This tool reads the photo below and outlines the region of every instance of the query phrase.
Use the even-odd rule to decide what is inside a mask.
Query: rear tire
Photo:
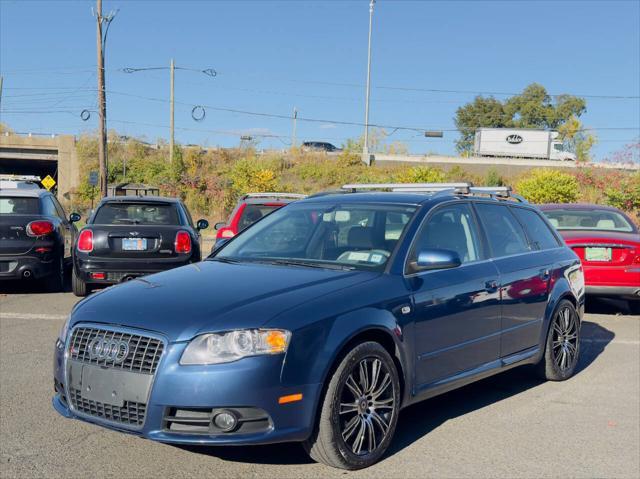
[[[72,286],[73,294],[78,297],[84,297],[92,291],[88,284],[77,275],[75,267],[72,273]]]
[[[64,291],[64,283],[65,275],[64,260],[62,256],[59,256],[54,262],[54,271],[48,277],[44,278],[46,291],[51,292],[60,292]]]
[[[580,344],[580,321],[577,311],[571,302],[563,299],[558,305],[551,320],[547,337],[543,356],[536,366],[536,373],[543,379],[554,381],[563,381],[573,376],[579,360]]]
[[[392,439],[396,427],[400,404],[400,386],[397,369],[391,356],[378,342],[365,342],[352,349],[340,363],[329,383],[323,400],[320,405],[321,409],[318,421],[311,437],[303,444],[305,449],[314,460],[333,467],[350,470],[361,469],[372,465],[384,455]]]

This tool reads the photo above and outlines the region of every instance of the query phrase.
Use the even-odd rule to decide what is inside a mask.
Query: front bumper
[[[35,256],[4,256],[0,257],[0,280],[38,279],[50,275],[54,270],[55,262],[51,256],[45,257],[39,257]]]
[[[263,444],[294,441],[303,441],[308,438],[314,425],[316,404],[320,391],[320,384],[293,386],[283,385],[280,379],[284,356],[280,355],[252,357],[230,363],[205,366],[181,366],[178,362],[187,343],[170,343],[156,371],[147,405],[147,411],[144,423],[140,429],[106,421],[98,416],[90,417],[77,413],[68,403],[64,386],[58,388],[52,402],[54,407],[61,415],[90,422],[112,429],[135,434],[156,441],[180,444],[237,444]],[[269,419],[269,426],[257,432],[245,433],[235,432],[202,433],[176,432],[168,429],[166,418],[169,412],[179,408],[188,410],[205,408],[212,409],[244,408],[254,408],[267,412]],[[54,362],[54,379],[58,385],[65,385],[65,348],[58,344],[55,349]],[[301,393],[304,400],[280,405],[278,399],[282,396]]]

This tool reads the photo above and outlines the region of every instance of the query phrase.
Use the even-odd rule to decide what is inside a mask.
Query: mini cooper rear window
[[[38,198],[22,197],[0,197],[0,214],[39,214],[39,203]]]
[[[94,224],[115,225],[126,225],[130,224],[143,225],[176,225],[180,224],[176,207],[172,204],[154,203],[125,203],[116,202],[105,204],[99,208],[93,221]]]

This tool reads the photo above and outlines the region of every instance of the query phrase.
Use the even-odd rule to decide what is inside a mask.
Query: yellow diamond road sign
[[[47,175],[41,182],[44,187],[48,190],[50,190],[55,186],[56,182],[50,175]]]

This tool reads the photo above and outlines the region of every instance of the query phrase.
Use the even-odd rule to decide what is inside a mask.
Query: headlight
[[[268,354],[277,354],[286,352],[291,336],[290,331],[271,329],[262,330],[239,330],[222,333],[204,334],[193,339],[182,354],[180,364],[184,365],[205,364],[215,364],[231,362],[245,357]]]
[[[71,316],[68,316],[59,334],[59,341],[63,344],[65,343],[67,334],[68,333]]]

